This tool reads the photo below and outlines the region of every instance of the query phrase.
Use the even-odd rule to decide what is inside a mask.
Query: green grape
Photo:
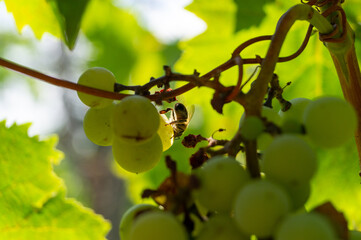
[[[233,219],[230,216],[226,215],[214,215],[216,216],[211,216],[207,222],[204,225],[200,233],[196,239],[197,240],[210,240],[208,239],[215,240],[244,240],[249,239],[242,233],[241,233]]]
[[[157,165],[161,158],[163,146],[161,140],[157,133],[150,140],[146,142],[141,144],[137,144],[127,143],[121,140],[117,137],[114,138],[112,150],[113,150],[113,155],[118,164],[124,169],[129,172],[138,173],[150,170]]]
[[[114,132],[117,137],[127,143],[143,143],[151,139],[154,134],[156,134],[159,127],[160,121],[159,113],[150,100],[142,96],[135,95],[126,97],[115,106],[113,117],[114,128]]]
[[[89,140],[98,145],[103,146],[107,146],[111,145],[113,140],[112,117],[113,112],[114,108],[114,105],[111,105],[104,108],[90,108],[84,117],[83,125],[84,131]]]
[[[240,131],[241,131],[241,135],[247,140],[253,140],[255,139],[263,132],[264,128],[265,128],[261,119],[255,116],[251,116],[244,118],[244,119],[241,124]]]
[[[264,132],[258,136],[257,141],[257,146],[258,150],[263,151],[270,145],[273,140],[273,136],[270,133]]]
[[[115,91],[114,90],[114,85],[116,81],[115,76],[108,70],[104,68],[100,67],[95,67],[87,70],[81,75],[78,81],[78,84],[111,92]],[[77,92],[79,99],[86,105],[90,107],[97,108],[102,108],[112,104],[113,100],[92,95],[81,92]]]
[[[361,232],[353,230],[354,231],[349,231],[349,240],[361,240]]]
[[[302,98],[297,98],[290,100],[290,101],[292,105],[287,111],[284,112],[280,110],[279,113],[282,119],[281,127],[283,132],[290,133],[302,133],[303,129],[303,117],[304,111],[308,105],[311,101],[310,99]]]
[[[162,141],[163,147],[163,152],[170,148],[173,144],[174,139],[173,137],[174,133],[173,128],[169,123],[168,125],[168,120],[166,116],[162,114],[161,116],[160,114],[160,125],[157,133],[160,137]]]
[[[282,187],[268,180],[263,179],[261,180],[256,180],[249,183],[241,189],[236,198],[234,209],[234,216],[237,223],[242,232],[249,235],[253,234],[260,238],[265,238],[272,235],[277,225],[290,210],[290,201],[289,197]]]
[[[267,177],[269,177],[281,182],[287,183],[298,184],[309,182],[316,171],[317,167],[316,154],[312,148],[301,138],[295,135],[286,135],[277,136],[274,140],[263,153],[263,170]]]
[[[183,226],[178,221],[175,216],[167,212],[161,211],[154,212],[150,212],[141,216],[137,218],[132,227],[129,234],[129,240],[188,240],[187,234]]]
[[[282,185],[290,197],[293,209],[297,210],[303,208],[305,203],[306,203],[309,198],[311,189],[310,183],[308,181],[307,183],[297,184],[287,183],[289,184],[279,184]]]
[[[122,240],[126,240],[130,238],[129,237],[130,230],[133,224],[136,219],[137,218],[143,214],[145,214],[152,211],[160,211],[158,210],[160,209],[153,205],[147,204],[139,204],[135,205],[130,208],[124,213],[120,222],[119,229],[120,237]]]
[[[208,160],[204,165],[197,173],[200,181],[200,188],[196,192],[195,198],[198,200],[201,205],[211,210],[226,212],[231,210],[235,197],[239,189],[249,180],[249,176],[245,169],[234,158],[221,156],[217,156]]]
[[[356,130],[357,124],[357,119],[356,114],[352,106],[344,100],[334,97],[322,97],[309,104],[306,109],[304,115],[304,122],[306,133],[309,138],[315,145],[326,148],[338,147],[351,138]]]
[[[275,235],[275,240],[328,240],[334,240],[338,239],[336,235],[335,231],[332,227],[330,222],[323,216],[317,213],[302,213],[300,214],[292,215],[286,218],[280,225]]]
[[[261,116],[267,119],[267,121],[271,122],[277,125],[279,125],[281,122],[281,118],[277,112],[273,109],[265,106],[262,106]]]

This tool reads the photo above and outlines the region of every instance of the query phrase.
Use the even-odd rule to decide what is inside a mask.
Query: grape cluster
[[[242,116],[240,123],[240,133],[246,141],[257,141],[259,158],[262,174],[261,178],[251,178],[246,168],[233,157],[220,155],[211,158],[192,173],[199,180],[199,186],[192,191],[191,200],[198,210],[190,215],[193,224],[191,229],[179,212],[171,212],[151,205],[136,205],[127,211],[120,224],[120,234],[123,240],[155,239],[160,240],[176,239],[185,240],[189,239],[202,240],[208,239],[219,240],[269,239],[280,240],[333,240],[340,239],[339,233],[335,224],[327,215],[316,210],[306,211],[304,207],[310,194],[310,182],[317,171],[318,161],[315,150],[317,147],[328,148],[341,146],[352,137],[357,126],[357,119],[353,108],[344,100],[333,97],[323,97],[312,101],[308,99],[300,98],[291,100],[291,106],[287,111],[278,113],[271,108],[263,107],[261,117],[251,116]],[[358,239],[360,232],[350,231],[351,239]]]
[[[168,149],[173,143],[173,131],[172,126],[168,124],[168,119],[164,116],[159,114],[156,108],[147,98],[137,95],[125,97],[122,101],[115,102],[111,99],[109,99],[78,92],[78,96],[83,103],[90,107],[85,115],[83,123],[84,131],[89,140],[98,145],[103,146],[112,146],[114,158],[121,167],[130,172],[138,173],[150,170],[160,161],[162,152]],[[104,68],[97,67],[86,70],[80,77],[78,83],[79,84],[103,90],[113,92],[116,80],[114,75],[108,70]]]

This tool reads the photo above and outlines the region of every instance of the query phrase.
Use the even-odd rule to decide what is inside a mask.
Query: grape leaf
[[[52,165],[59,163],[62,157],[62,153],[54,149],[57,138],[53,137],[43,141],[39,141],[38,137],[29,137],[27,134],[28,125],[14,125],[8,128],[5,126],[5,122],[0,122],[0,134],[2,141],[0,148],[0,174],[2,177],[0,184],[0,239],[10,239],[14,240],[33,239],[90,239],[105,239],[105,235],[108,231],[110,226],[101,216],[97,215],[90,210],[82,206],[74,200],[65,197],[65,187],[63,181],[54,174]]]
[[[47,0],[34,0],[30,1],[26,0],[4,0],[6,5],[7,10],[13,14],[18,30],[21,31],[27,24],[31,27],[35,35],[39,40],[45,32],[47,32],[57,37],[61,37],[61,29],[55,16],[50,5]]]
[[[237,7],[236,18],[236,26],[235,31],[238,31],[244,29],[249,28],[253,26],[258,26],[266,15],[263,9],[263,6],[267,3],[271,1],[269,0],[256,0],[250,1],[238,0],[234,0],[235,3]]]
[[[70,49],[74,47],[79,32],[81,20],[84,12],[89,1],[90,0],[79,0],[75,1],[71,0],[47,0],[52,6],[54,13],[57,18],[62,30],[63,37],[65,42]]]

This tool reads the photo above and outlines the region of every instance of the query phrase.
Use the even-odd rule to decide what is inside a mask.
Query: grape
[[[352,138],[357,126],[357,119],[356,114],[352,106],[344,100],[334,97],[322,97],[309,104],[304,113],[304,122],[307,135],[315,145],[326,148],[330,148],[340,146],[348,140]]]
[[[354,231],[349,231],[349,240],[361,240],[361,232],[353,230]]]
[[[156,134],[159,127],[160,121],[159,113],[150,100],[144,97],[135,95],[126,97],[115,106],[113,117],[114,129],[115,135],[119,137],[121,141],[122,140],[127,143],[142,143],[147,141],[151,139],[154,134]]]
[[[121,219],[119,229],[120,237],[122,240],[126,240],[129,239],[129,233],[132,226],[134,222],[138,217],[151,211],[159,211],[159,210],[156,206],[148,204],[137,204],[128,209],[124,214]]]
[[[253,234],[260,238],[265,238],[271,236],[273,233],[275,228],[279,222],[290,210],[290,202],[289,197],[283,189],[283,188],[267,180],[263,179],[261,180],[256,180],[249,183],[241,189],[236,198],[234,209],[234,216],[236,221],[242,232],[251,235]]]
[[[129,234],[129,240],[188,240],[186,232],[184,228],[178,220],[171,214],[167,212],[161,211],[147,213],[137,218],[132,227]],[[127,238],[123,240],[128,240]]]
[[[307,183],[297,184],[290,184],[292,183],[286,184],[281,184],[284,188],[290,197],[292,204],[293,209],[297,210],[298,209],[302,208],[307,201],[310,195],[310,191],[311,189],[310,184],[308,181]]]
[[[130,172],[137,173],[147,171],[151,169],[160,161],[163,149],[161,140],[157,133],[150,140],[146,142],[141,144],[137,144],[127,143],[121,140],[117,137],[114,138],[113,145],[113,155],[118,164],[124,169]]]
[[[302,213],[300,214],[292,215],[286,218],[281,224],[275,235],[275,240],[324,240],[334,240],[338,239],[333,228],[332,227],[330,222],[323,216],[317,213]]]
[[[302,133],[303,129],[303,117],[304,111],[308,105],[311,101],[310,99],[302,98],[297,98],[290,100],[290,101],[292,105],[288,110],[284,112],[280,110],[279,113],[282,119],[282,126],[281,127],[283,132],[292,133]]]
[[[107,91],[114,92],[114,85],[116,81],[115,76],[108,70],[104,68],[99,67],[95,67],[87,70],[81,75],[78,81],[78,84],[87,86]],[[86,105],[90,107],[97,108],[102,108],[112,104],[113,100],[92,95],[81,92],[77,92],[79,99]]]
[[[111,145],[113,140],[112,117],[113,112],[114,108],[114,105],[111,105],[104,108],[90,108],[87,112],[84,118],[83,125],[84,131],[89,140],[98,145],[103,146],[107,146]]]
[[[232,157],[216,156],[207,161],[197,174],[199,178],[201,186],[196,193],[196,197],[199,203],[210,210],[214,210],[224,212],[231,210],[235,196],[240,188],[249,180],[249,176],[245,169]]]
[[[253,140],[257,138],[263,131],[264,130],[264,126],[262,120],[259,118],[255,116],[248,116],[250,117],[246,117],[241,124],[240,131],[241,131],[241,135],[247,140]]]
[[[241,233],[236,224],[232,218],[226,215],[217,215],[210,217],[208,221],[204,224],[204,226],[201,231],[196,240],[210,240],[208,239],[215,240],[243,240],[248,239]]]
[[[258,136],[257,141],[257,146],[258,150],[263,151],[268,147],[273,140],[273,136],[270,134],[266,132],[264,132]]]
[[[317,168],[316,155],[312,148],[301,138],[295,135],[289,135],[285,134],[277,137],[274,140],[263,153],[263,170],[266,176],[285,183],[299,184],[309,182]]]
[[[262,106],[261,116],[267,119],[267,121],[271,122],[277,125],[279,125],[281,122],[281,118],[277,112],[273,109],[265,106]]]
[[[168,125],[168,121],[167,117],[162,114],[160,118],[160,125],[157,133],[160,137],[162,141],[163,147],[163,152],[170,148],[172,146],[173,142],[173,137],[174,133],[173,128],[169,123]]]

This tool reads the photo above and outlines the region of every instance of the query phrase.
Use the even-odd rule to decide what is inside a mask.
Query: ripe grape
[[[114,91],[114,85],[116,81],[115,76],[108,70],[104,68],[100,67],[95,67],[87,70],[81,75],[78,81],[78,84],[83,85],[94,88],[112,92]],[[97,108],[102,108],[112,104],[113,100],[92,95],[81,92],[77,92],[79,99],[86,105],[90,107]]]
[[[178,221],[175,216],[167,212],[161,211],[156,211],[147,213],[137,218],[132,227],[129,234],[129,240],[171,240],[188,240],[186,232],[183,226]],[[127,238],[123,240],[128,240]]]
[[[169,123],[168,125],[168,120],[166,116],[162,114],[161,116],[160,114],[160,125],[157,133],[160,137],[162,141],[163,147],[163,152],[170,148],[172,146],[174,139],[173,137],[174,133],[173,128]]]
[[[160,161],[163,149],[161,140],[157,133],[150,140],[141,144],[137,144],[127,143],[119,139],[119,137],[114,137],[113,145],[112,149],[113,151],[113,155],[118,164],[124,169],[130,172],[137,173],[147,171],[151,169]]]
[[[104,108],[90,108],[84,117],[83,124],[84,131],[88,139],[94,143],[101,146],[107,146],[111,145],[113,140],[112,117],[113,112],[114,108],[114,105],[111,105]]]
[[[120,238],[123,239],[129,239],[129,233],[131,228],[133,224],[136,219],[137,218],[143,214],[145,214],[152,211],[159,211],[159,210],[156,206],[148,204],[137,204],[128,209],[124,214],[121,219],[119,228]]]
[[[263,170],[266,176],[285,183],[299,184],[309,182],[311,178],[314,174],[317,168],[316,155],[313,149],[301,138],[295,135],[290,135],[287,134],[276,137],[273,141],[263,153]]]
[[[300,214],[292,215],[286,218],[280,225],[275,235],[275,240],[310,240],[322,240],[320,239],[334,240],[338,239],[333,228],[332,227],[330,222],[323,216],[317,213],[302,213]]]
[[[303,125],[302,127],[303,121],[303,115],[304,111],[308,105],[311,101],[310,99],[302,98],[297,98],[290,100],[290,101],[292,105],[287,111],[284,112],[280,110],[279,113],[282,119],[281,127],[283,132],[292,133],[302,133],[303,129]]]
[[[238,225],[243,232],[249,235],[253,234],[260,238],[265,238],[271,236],[280,220],[291,210],[289,197],[282,187],[268,180],[263,179],[261,180],[256,180],[249,183],[241,189],[236,198],[234,209],[234,216]]]
[[[200,233],[196,239],[197,240],[210,240],[208,239],[215,240],[244,240],[249,239],[241,233],[233,219],[227,215],[220,214],[222,215],[216,215],[209,218],[209,219],[204,225]]]
[[[150,100],[142,96],[135,95],[126,97],[115,106],[113,117],[114,129],[115,135],[121,140],[127,143],[142,143],[147,141],[151,139],[154,134],[156,134],[160,123],[159,114],[157,110]]]
[[[243,167],[234,158],[221,156],[217,156],[208,160],[204,165],[202,169],[197,173],[201,184],[196,193],[196,198],[199,202],[202,205],[210,210],[221,211],[221,212],[230,211],[233,205],[233,202],[238,191],[249,179],[249,175]]]
[[[310,139],[315,145],[326,148],[338,147],[348,140],[352,138],[357,126],[357,119],[355,111],[351,105],[344,100],[334,97],[322,97],[309,104],[305,110],[304,117],[304,121],[306,133]]]
[[[241,135],[246,139],[249,140],[253,140],[257,138],[263,131],[264,130],[264,126],[262,120],[259,118],[255,116],[251,116],[244,118],[240,126]]]

